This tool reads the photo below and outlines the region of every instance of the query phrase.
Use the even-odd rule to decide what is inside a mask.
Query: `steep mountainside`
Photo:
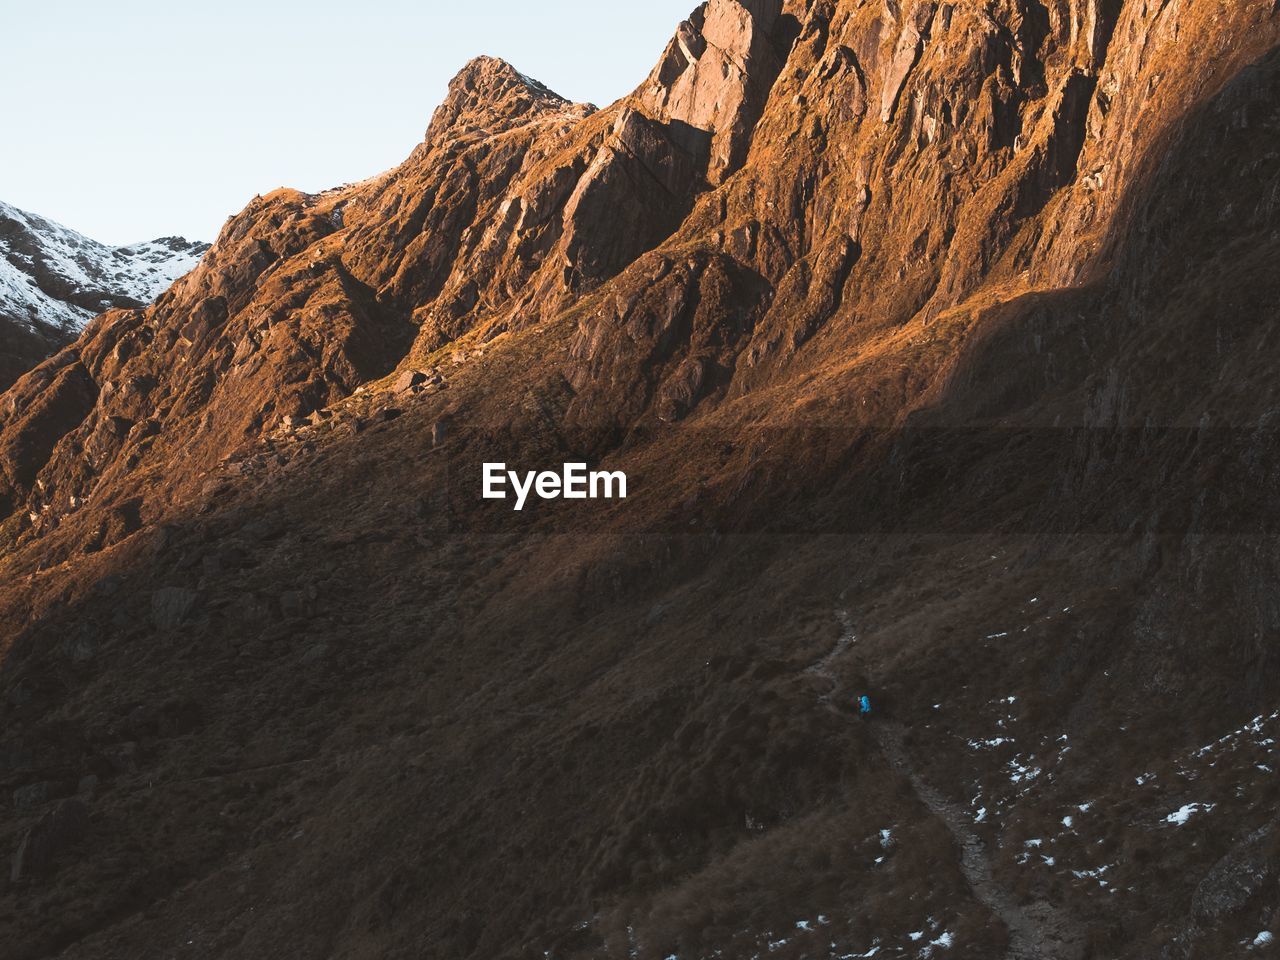
[[[0,894],[0,938],[15,957],[692,958],[822,957],[1201,958],[1268,955],[1280,930],[1280,644],[1276,369],[1280,369],[1280,10],[1272,0],[996,0],[982,5],[854,0],[709,0],[684,22],[637,91],[605,110],[569,103],[501,61],[481,57],[459,73],[415,152],[383,177],[318,195],[272,192],[232,219],[200,265],[146,308],[111,309],[0,397],[0,783],[14,798],[0,829],[13,860]],[[529,470],[580,460],[628,473],[627,500],[512,503],[480,499],[482,462]],[[865,691],[877,708],[868,721],[847,709]]]
[[[148,305],[176,279],[194,268],[209,245],[172,236],[122,247],[105,246],[60,225],[0,202],[0,388],[6,387],[41,360],[76,337],[90,319],[107,309]]]

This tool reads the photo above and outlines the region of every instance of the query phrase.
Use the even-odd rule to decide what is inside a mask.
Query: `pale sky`
[[[451,77],[468,59],[481,53],[501,57],[568,98],[605,105],[638,86],[696,0],[491,0],[481,3],[464,0],[309,0],[0,0],[0,199],[108,243],[121,244],[172,234],[212,241],[225,220],[256,195],[284,185],[312,191],[362,179],[398,164],[419,140]]]

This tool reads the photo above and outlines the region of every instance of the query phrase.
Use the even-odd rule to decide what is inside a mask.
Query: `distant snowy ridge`
[[[146,305],[197,264],[210,245],[173,236],[119,247],[107,246],[52,221],[0,202],[0,322],[8,320],[42,337],[72,338],[97,314],[114,307],[134,307]]]

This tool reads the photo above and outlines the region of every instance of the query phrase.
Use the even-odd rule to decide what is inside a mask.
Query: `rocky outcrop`
[[[919,60],[924,44],[937,9],[937,4],[932,2],[922,2],[914,5],[910,14],[904,17],[894,16],[885,25],[891,29],[900,18],[901,26],[882,80],[880,104],[880,118],[883,123],[889,123],[893,118],[901,93],[910,73]]]
[[[577,393],[571,413],[589,423],[605,416],[625,423],[637,421],[651,408],[663,422],[680,420],[706,395],[729,384],[737,351],[754,326],[756,311],[741,305],[754,303],[763,292],[761,282],[724,254],[700,254],[679,259],[653,254],[638,262],[592,313],[583,317],[569,347],[569,381]]]
[[[681,25],[648,80],[637,90],[636,99],[639,109],[669,125],[682,148],[702,161],[709,183],[720,184],[742,164],[749,146],[752,132],[782,64],[776,48],[782,5],[781,0],[709,0]]]
[[[83,837],[88,827],[88,809],[80,799],[70,798],[59,802],[24,833],[11,861],[10,883],[18,883],[47,878],[52,872],[58,856]]]
[[[1277,859],[1276,828],[1273,822],[1250,832],[1216,863],[1196,886],[1191,902],[1190,915],[1183,928],[1161,952],[1162,960],[1173,960],[1206,955],[1227,948],[1232,939],[1233,921],[1245,921],[1245,930],[1257,926],[1265,931],[1268,923],[1276,914],[1267,915],[1269,887],[1274,887],[1280,863]],[[1275,938],[1263,935],[1261,942],[1251,943],[1258,937],[1246,938],[1245,942],[1256,949],[1268,947]]]

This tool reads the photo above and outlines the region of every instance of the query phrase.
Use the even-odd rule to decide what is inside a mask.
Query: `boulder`
[[[179,587],[168,587],[155,591],[152,596],[151,611],[153,624],[158,628],[167,630],[176,628],[184,621],[195,605],[198,598],[196,591]]]
[[[84,624],[69,637],[64,642],[63,648],[66,655],[73,663],[82,664],[89,662],[96,656],[98,645],[98,631],[88,624]]]
[[[63,801],[24,833],[11,860],[11,883],[45,877],[52,873],[55,859],[60,853],[83,837],[88,825],[88,809],[84,802],[76,798]]]
[[[301,590],[288,590],[281,593],[279,597],[279,605],[282,616],[286,619],[295,619],[305,615],[308,607],[308,599],[306,593]]]
[[[309,648],[302,656],[301,661],[304,665],[309,665],[320,662],[326,657],[329,648],[327,643],[321,642]]]
[[[100,783],[99,777],[95,774],[88,774],[80,779],[77,786],[77,794],[82,800],[89,801],[93,799],[97,794]]]
[[[409,392],[426,384],[428,378],[426,374],[421,371],[413,370],[401,373],[394,382],[393,388],[395,392],[400,393]]]
[[[1191,904],[1191,915],[1198,924],[1211,926],[1243,909],[1266,884],[1272,883],[1280,870],[1280,860],[1276,857],[1277,836],[1274,823],[1251,832],[1217,862],[1196,887]]]
[[[51,790],[49,782],[38,782],[14,790],[13,795],[15,809],[20,812],[29,812],[44,804],[49,798]]]
[[[115,773],[135,773],[138,769],[138,743],[131,741],[108,745],[102,749],[102,754],[111,771]]]

